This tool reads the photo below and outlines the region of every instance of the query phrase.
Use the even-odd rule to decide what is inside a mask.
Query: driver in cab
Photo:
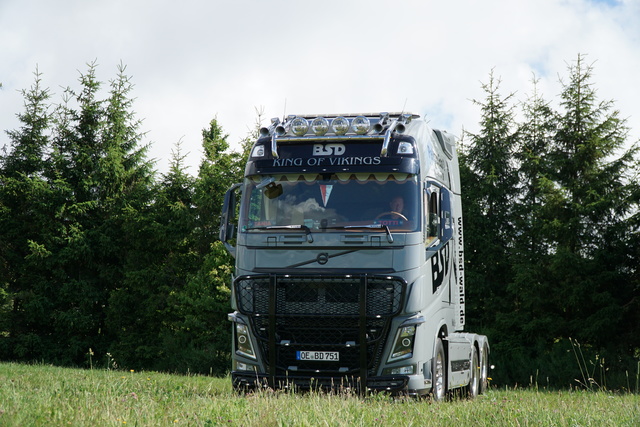
[[[404,200],[402,196],[394,196],[389,203],[389,210],[382,213],[377,216],[375,220],[382,220],[381,223],[387,225],[400,225],[402,221],[408,221],[407,217],[404,214]]]

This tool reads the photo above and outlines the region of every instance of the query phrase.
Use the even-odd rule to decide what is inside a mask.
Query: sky
[[[42,85],[50,89],[52,103],[62,102],[63,87],[79,88],[79,78],[95,60],[98,80],[106,84],[117,76],[118,64],[123,64],[134,85],[133,106],[158,171],[165,174],[178,141],[191,174],[196,175],[202,158],[202,131],[216,117],[234,148],[254,128],[260,110],[266,126],[272,118],[293,114],[389,112],[402,111],[420,114],[431,126],[457,135],[478,129],[480,110],[473,100],[484,100],[483,83],[487,83],[491,72],[500,82],[500,93],[524,102],[533,92],[532,79],[538,79],[538,91],[553,105],[557,105],[563,79],[567,82],[568,68],[582,54],[593,67],[593,82],[600,100],[612,100],[630,129],[630,142],[640,139],[640,0],[324,0],[320,2],[293,0],[0,0],[0,148],[11,143],[5,131],[20,128],[16,115],[24,110],[22,90],[32,87],[36,69],[41,73]]]

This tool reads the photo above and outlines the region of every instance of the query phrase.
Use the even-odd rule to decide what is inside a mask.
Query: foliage
[[[121,64],[104,100],[95,62],[79,77],[79,89],[65,87],[60,105],[50,105],[50,90],[43,88],[40,72],[36,71],[34,87],[25,92],[25,112],[17,115],[23,126],[7,133],[11,143],[0,158],[0,356],[4,360],[43,361],[66,365],[85,365],[89,348],[96,360],[105,360],[105,354],[127,367],[224,374],[229,363],[229,328],[227,320],[231,261],[215,239],[221,194],[241,173],[242,158],[230,150],[215,119],[203,134],[203,146],[206,156],[197,179],[187,174],[178,142],[169,172],[157,181],[152,162],[146,159],[148,146],[141,144],[144,136],[133,111],[132,84]]]
[[[534,83],[534,93],[521,107],[523,120],[512,133],[495,133],[509,121],[512,106],[498,103],[493,83],[484,87],[487,94],[479,135],[471,135],[462,157],[467,252],[471,252],[467,281],[473,312],[470,316],[470,328],[477,317],[492,341],[493,360],[501,368],[494,376],[498,382],[523,383],[534,371],[549,378],[556,385],[566,384],[581,376],[568,343],[573,338],[592,356],[608,361],[608,369],[621,372],[635,365],[640,354],[640,323],[636,321],[640,291],[638,284],[638,234],[637,147],[626,148],[628,129],[611,102],[598,102],[591,80],[593,69],[579,55],[577,61],[568,68],[568,83],[563,83],[559,109],[555,110],[540,96]],[[503,213],[499,218],[488,206],[496,182],[505,183],[499,191]],[[493,168],[497,176],[488,175],[486,164],[505,163],[510,167]],[[512,152],[496,149],[495,134],[502,143],[511,147]],[[611,386],[620,387],[625,378],[610,379]]]

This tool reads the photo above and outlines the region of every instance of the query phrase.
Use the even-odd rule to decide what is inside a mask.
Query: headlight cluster
[[[236,347],[236,354],[242,355],[254,359],[256,359],[255,353],[252,345],[247,325],[236,323],[235,335]]]
[[[393,349],[387,362],[392,362],[409,358],[413,355],[413,351],[416,329],[416,325],[410,325],[408,326],[404,326],[399,328],[396,336]]]

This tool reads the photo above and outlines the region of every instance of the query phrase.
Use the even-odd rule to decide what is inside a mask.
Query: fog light
[[[405,365],[407,366],[403,366],[391,368],[387,368],[383,370],[382,374],[385,375],[413,375],[415,372],[415,365]]]
[[[237,362],[236,365],[236,370],[239,371],[257,371],[256,366],[254,365],[248,364],[241,362]]]

